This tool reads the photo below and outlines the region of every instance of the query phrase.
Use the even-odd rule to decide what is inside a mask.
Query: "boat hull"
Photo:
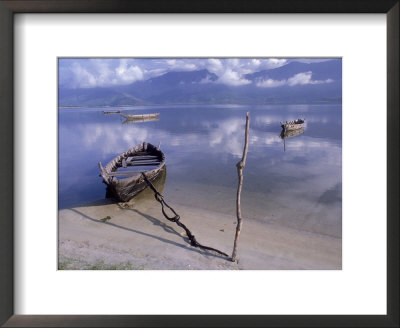
[[[294,137],[303,133],[304,133],[304,129],[302,127],[298,129],[286,130],[284,129],[282,130],[280,135],[281,139],[285,139]]]
[[[131,179],[127,179],[115,181],[113,181],[107,185],[107,197],[114,198],[120,202],[129,202],[133,198],[144,190],[148,187],[147,183],[144,180],[142,175],[139,177],[132,177]],[[157,183],[157,181],[162,180],[166,175],[166,167],[165,165],[155,174],[146,174],[146,176],[155,186]]]
[[[281,127],[285,130],[293,130],[302,129],[304,125],[304,123],[300,123],[302,124],[282,124]]]
[[[296,120],[283,123],[281,121],[281,126],[285,131],[292,130],[302,129],[304,125],[305,121],[305,119],[298,119]]]
[[[127,202],[130,200],[147,187],[147,185],[142,174],[142,171],[150,181],[155,181],[165,168],[165,156],[158,148],[148,143],[144,143],[135,147],[134,147],[114,158],[104,167],[99,162],[100,171],[103,181],[107,186],[107,195],[113,197],[122,202]],[[154,166],[151,170],[147,167],[140,164],[134,165],[131,166],[136,166],[138,170],[134,171],[128,171],[118,172],[118,169],[122,167],[127,158],[133,158],[136,156],[141,157],[137,155],[148,156],[157,158],[157,163],[153,165],[154,160],[139,160],[133,163],[141,163],[144,165]]]

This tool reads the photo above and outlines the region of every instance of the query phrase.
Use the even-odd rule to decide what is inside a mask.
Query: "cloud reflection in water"
[[[146,141],[156,144],[161,141],[161,147],[167,157],[168,174],[165,192],[173,201],[183,201],[190,205],[207,204],[209,209],[234,214],[234,202],[237,180],[235,164],[242,155],[244,140],[245,112],[250,110],[251,116],[248,161],[246,167],[243,194],[243,213],[255,219],[282,224],[293,228],[316,232],[341,238],[341,184],[342,180],[341,115],[340,107],[306,106],[299,107],[300,116],[308,117],[304,134],[286,139],[286,151],[283,150],[283,140],[278,136],[281,130],[278,122],[295,118],[296,107],[259,108],[168,108],[155,110],[160,113],[160,121],[123,125],[118,116],[106,116],[98,111],[60,112],[59,141],[59,159],[60,207],[70,206],[104,197],[105,187],[98,176],[97,161],[106,162],[118,154],[137,144]],[[320,127],[328,124],[330,129]]]

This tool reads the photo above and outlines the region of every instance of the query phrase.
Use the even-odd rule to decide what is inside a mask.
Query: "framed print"
[[[352,1],[341,5],[328,1],[303,3],[294,0],[279,2],[183,3],[177,2],[95,1],[86,4],[63,1],[1,1],[1,46],[2,77],[1,200],[1,323],[7,326],[38,326],[66,324],[70,326],[215,325],[272,326],[398,326],[398,94],[398,1]]]

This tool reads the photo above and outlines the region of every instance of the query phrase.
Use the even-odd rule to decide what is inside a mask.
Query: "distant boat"
[[[121,110],[113,110],[109,111],[103,111],[104,114],[112,114],[121,113]]]
[[[285,130],[283,129],[280,134],[281,139],[285,139],[297,136],[298,135],[304,133],[304,129],[302,127],[298,129],[289,130]]]
[[[157,118],[159,115],[159,113],[153,113],[151,114],[137,114],[133,115],[121,114],[119,114],[123,117],[128,120],[137,120],[152,119]]]
[[[153,181],[157,178],[165,165],[165,156],[161,150],[149,143],[144,142],[144,143],[136,146],[119,155],[110,161],[104,168],[99,161],[100,174],[103,179],[103,182],[108,186],[108,190],[114,197],[123,202],[127,202],[148,186],[141,173],[144,172],[149,181]]]
[[[284,123],[280,122],[281,127],[285,130],[294,130],[302,128],[305,122],[305,119],[298,119],[287,122],[287,121]]]

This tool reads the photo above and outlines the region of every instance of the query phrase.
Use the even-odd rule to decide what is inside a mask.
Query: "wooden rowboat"
[[[110,161],[104,168],[99,161],[100,174],[103,179],[103,181],[108,187],[108,193],[113,195],[118,201],[127,202],[148,186],[141,173],[144,172],[149,181],[153,181],[158,177],[165,165],[165,156],[161,150],[149,143],[144,142],[144,143],[136,146],[119,155]]]
[[[280,138],[283,139],[291,138],[303,133],[304,133],[304,129],[301,127],[302,128],[291,130],[285,130],[283,129],[280,134]]]
[[[137,114],[133,115],[123,114],[119,114],[123,117],[128,120],[138,120],[153,119],[158,117],[159,115],[159,113],[154,113],[150,114]]]
[[[305,119],[298,119],[291,121],[287,122],[287,121],[284,123],[280,122],[281,126],[284,130],[292,130],[299,129],[303,127],[305,122]]]

